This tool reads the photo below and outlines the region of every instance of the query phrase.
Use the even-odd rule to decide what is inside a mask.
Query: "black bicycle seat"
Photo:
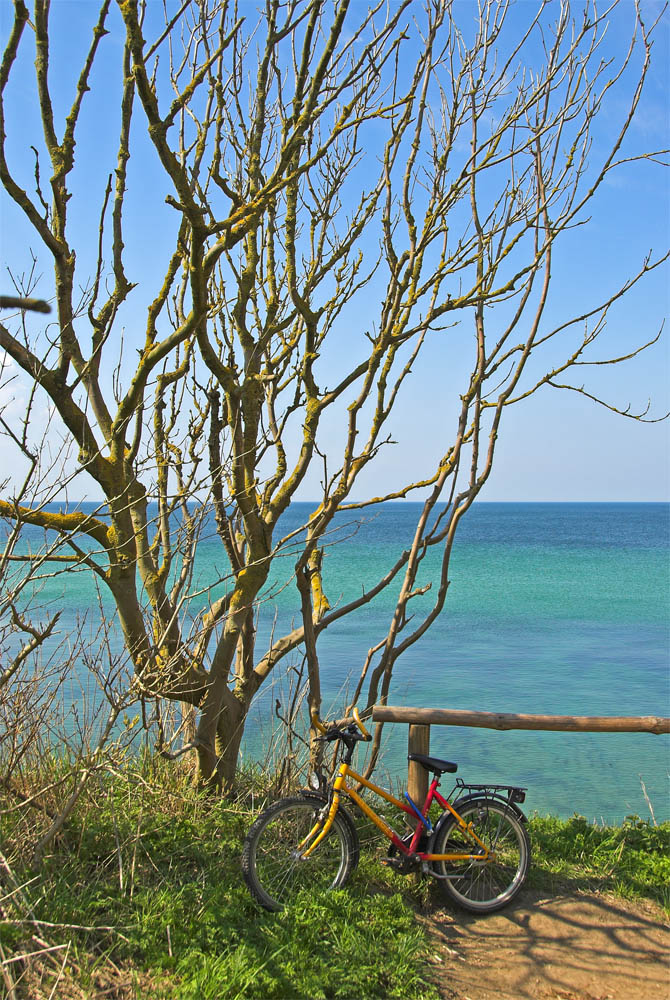
[[[459,766],[455,763],[425,755],[412,753],[408,755],[408,759],[417,762],[429,770],[437,774],[441,774],[445,772],[456,772]]]

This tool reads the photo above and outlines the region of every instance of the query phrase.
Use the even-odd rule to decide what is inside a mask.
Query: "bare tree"
[[[0,564],[0,810],[6,821],[12,813],[13,827],[24,858],[31,851],[36,862],[64,827],[92,774],[118,760],[119,752],[132,742],[134,725],[117,726],[121,713],[136,701],[125,667],[125,658],[114,650],[113,625],[102,616],[91,622],[70,613],[67,629],[60,629],[62,610],[53,611],[53,589],[63,571],[59,537],[34,542],[42,532],[33,530],[28,547],[22,544],[24,524],[21,514],[22,505],[16,498],[14,518],[4,520],[2,533],[3,552]],[[31,499],[31,479],[39,464],[34,454],[18,497],[24,501]],[[53,747],[59,746],[58,763],[54,760]],[[72,573],[72,564],[67,562],[67,571]]]
[[[49,74],[49,3],[18,1],[1,68],[0,175],[6,194],[23,211],[51,264],[56,323],[42,330],[20,318],[0,325],[0,346],[36,394],[45,394],[66,448],[61,474],[70,482],[87,473],[106,499],[97,515],[77,509],[52,510],[39,495],[0,502],[0,512],[9,522],[43,527],[58,543],[49,556],[89,570],[112,597],[139,696],[183,702],[198,719],[193,739],[202,779],[231,787],[250,701],[289,652],[305,649],[309,708],[320,707],[319,634],[396,583],[399,597],[388,631],[371,649],[354,696],[370,704],[387,698],[394,663],[430,626],[444,605],[455,530],[490,476],[504,410],[547,385],[581,392],[636,420],[648,417],[615,407],[570,378],[585,364],[611,365],[635,356],[657,337],[631,344],[624,357],[594,357],[592,351],[615,302],[666,257],[647,258],[623,286],[607,290],[581,316],[570,315],[553,327],[545,321],[555,241],[582,223],[605,178],[624,162],[657,157],[655,150],[630,150],[626,142],[649,67],[652,30],[631,8],[631,45],[616,67],[600,57],[606,18],[590,4],[575,22],[566,3],[514,7],[504,2],[463,8],[444,0],[370,7],[317,0],[268,0],[257,15],[246,5],[205,0],[168,6],[159,25],[153,5],[103,2],[69,109],[58,125]],[[336,513],[366,507],[349,499],[360,476],[390,440],[390,415],[425,341],[455,327],[467,333],[472,358],[464,373],[457,418],[436,469],[367,503],[427,493],[413,542],[373,587],[351,602],[330,607],[322,558]],[[108,35],[118,39],[123,30],[119,147],[93,228],[99,256],[93,268],[77,259],[70,233],[70,199],[76,199],[75,149],[86,138],[81,118]],[[153,239],[150,254],[162,257],[162,277],[154,290],[134,282],[126,261],[134,231],[126,212],[133,152],[156,184],[168,184],[167,207],[175,239],[164,249]],[[33,177],[22,185],[10,160],[5,122],[13,75],[31,57],[29,35],[34,36],[36,93],[44,138],[34,146]],[[257,650],[255,614],[278,556],[293,559],[298,624]],[[280,521],[314,464],[322,470],[322,495],[302,531],[283,534]],[[213,522],[222,550],[221,578],[203,583],[192,573],[198,542]],[[606,149],[592,139],[607,93],[625,84],[628,103]],[[408,602],[432,587],[417,576],[428,551],[442,552],[431,607],[413,618]],[[29,461],[31,406],[18,427],[3,416],[3,430]],[[325,425],[338,420],[343,444],[337,453],[322,444]],[[36,293],[32,272],[14,290],[23,298]],[[141,335],[132,297],[145,301]]]

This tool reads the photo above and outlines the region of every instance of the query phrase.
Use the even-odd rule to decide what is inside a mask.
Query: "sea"
[[[610,503],[477,503],[462,520],[451,560],[449,590],[443,611],[427,633],[396,662],[388,704],[419,707],[548,714],[670,716],[670,504]],[[526,787],[529,810],[566,817],[577,813],[595,821],[620,822],[626,815],[670,819],[670,736],[643,733],[569,733],[432,726],[430,753],[458,763],[463,780],[520,784]],[[343,513],[324,555],[324,583],[331,606],[349,600],[372,586],[410,541],[421,504],[387,503],[365,514],[362,523]],[[353,616],[334,624],[318,638],[324,712],[335,715],[355,686],[368,650],[386,634],[398,587],[394,587]],[[378,774],[400,782],[406,774],[407,725],[387,724]],[[259,621],[259,638],[296,604],[295,587],[278,592],[271,615]],[[258,698],[258,728],[273,709],[272,692]],[[285,522],[299,524],[311,510],[310,505],[294,504]],[[430,591],[412,607],[417,624],[432,600]],[[437,552],[422,577],[427,583],[437,567]],[[248,756],[260,753],[251,734],[244,749]]]
[[[389,699],[392,705],[499,712],[591,715],[670,716],[670,503],[483,503],[476,503],[461,521],[451,561],[446,605],[434,625],[396,662]],[[670,819],[670,736],[645,733],[570,733],[431,726],[430,753],[458,763],[458,775],[466,781],[506,783],[527,786],[526,811],[565,817],[576,813],[599,822],[620,822],[628,815],[659,821]],[[324,587],[332,608],[369,590],[410,543],[421,504],[401,501],[339,514],[324,548]],[[338,715],[355,687],[367,654],[386,635],[401,579],[373,601],[329,627],[318,639],[324,717]],[[256,698],[241,751],[245,761],[266,759],[271,732],[287,712],[300,683],[301,654],[298,650]],[[277,560],[257,615],[257,644],[260,651],[299,618],[299,595],[291,578],[292,556]],[[407,725],[386,724],[377,779],[398,786],[406,776]],[[212,532],[199,546],[193,580],[195,590],[225,572],[222,549]],[[59,577],[66,616],[96,602],[86,576]],[[281,535],[298,528],[313,509],[312,503],[294,503],[279,524]],[[434,588],[411,602],[412,629],[430,609]],[[427,557],[419,584],[430,583],[438,570],[439,552]],[[364,747],[356,763],[365,766]]]

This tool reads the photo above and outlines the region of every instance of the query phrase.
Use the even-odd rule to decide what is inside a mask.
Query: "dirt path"
[[[670,1000],[670,928],[659,908],[650,903],[635,904],[607,896],[572,894],[550,897],[527,890],[522,901],[505,911],[483,918],[437,910],[424,917],[436,947],[434,958],[435,979],[445,1000]]]

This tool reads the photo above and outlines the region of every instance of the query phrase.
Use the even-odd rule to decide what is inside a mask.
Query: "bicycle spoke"
[[[262,905],[269,909],[278,909],[303,889],[311,891],[338,887],[346,881],[352,868],[355,851],[349,830],[345,822],[336,815],[328,834],[306,858],[303,852],[308,849],[304,842],[317,823],[324,802],[315,803],[305,798],[293,798],[279,801],[264,813],[252,827],[245,841],[243,856],[243,873],[251,892]],[[319,832],[320,826],[312,837],[312,843]]]
[[[437,874],[442,876],[441,884],[444,892],[462,907],[482,912],[489,912],[507,904],[518,892],[526,878],[529,860],[529,844],[526,832],[518,818],[505,804],[486,799],[467,803],[461,814],[463,821],[471,823],[478,838],[486,845],[492,856],[489,861],[484,855],[479,859],[463,862],[439,862],[435,865]],[[458,826],[454,819],[445,826],[442,837],[436,845],[435,852],[441,854],[475,853],[472,838]]]

